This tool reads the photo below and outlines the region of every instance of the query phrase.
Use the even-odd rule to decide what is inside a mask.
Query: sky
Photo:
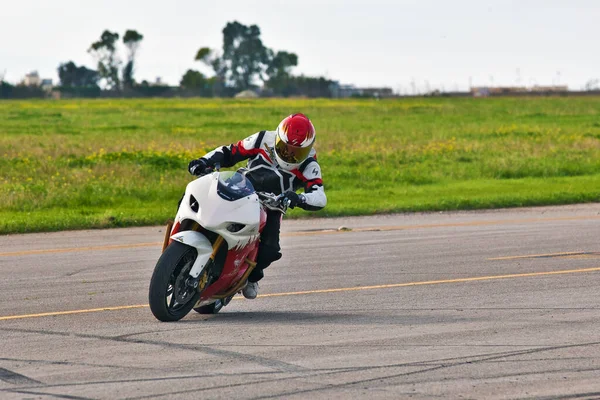
[[[134,29],[145,35],[138,54],[135,79],[153,81],[158,77],[165,83],[176,85],[187,69],[197,69],[209,75],[212,71],[193,59],[200,47],[222,48],[222,29],[228,22],[237,21],[246,25],[259,25],[263,43],[270,48],[298,54],[298,66],[292,70],[296,74],[325,77],[361,87],[389,87],[400,93],[422,92],[428,89],[466,90],[471,86],[526,86],[561,84],[578,91],[591,79],[600,79],[600,0],[368,0],[305,0],[299,1],[249,0],[101,0],[0,0],[0,74],[8,82],[17,83],[29,72],[37,70],[42,77],[58,81],[56,70],[60,63],[70,61],[95,69],[96,63],[87,50],[105,29],[123,34],[128,29]],[[125,60],[125,48],[121,45],[121,57]]]

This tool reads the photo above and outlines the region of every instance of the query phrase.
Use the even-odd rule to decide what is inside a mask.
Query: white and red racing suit
[[[239,171],[249,179],[257,191],[262,191],[280,194],[290,190],[295,191],[303,187],[305,201],[298,207],[315,212],[325,207],[327,200],[323,187],[321,169],[317,161],[316,150],[312,149],[309,157],[294,170],[288,171],[279,167],[274,154],[275,139],[277,134],[275,131],[261,131],[242,140],[235,144],[219,147],[202,157],[210,167],[218,163],[223,167],[231,167],[244,160],[248,160],[247,167]]]
[[[244,160],[248,160],[246,167],[238,171],[248,178],[256,190],[278,194],[303,188],[304,192],[301,196],[302,201],[296,206],[311,211],[316,211],[325,207],[327,200],[324,190],[321,169],[317,161],[317,156],[314,147],[310,152],[309,157],[296,168],[290,171],[283,169],[278,165],[274,152],[274,148],[277,131],[261,131],[233,144],[216,148],[202,157],[208,166],[215,166],[218,162],[221,167],[231,167]],[[279,239],[281,213],[269,210],[267,214],[267,223],[261,235],[261,242],[257,259],[257,265],[248,278],[249,282],[256,282],[264,276],[262,270],[281,257]]]

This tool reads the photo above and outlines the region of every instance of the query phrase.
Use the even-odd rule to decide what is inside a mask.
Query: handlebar
[[[282,214],[286,214],[288,208],[291,202],[284,194],[276,195],[272,193],[268,192],[257,192],[260,203],[264,205],[268,209],[281,212]],[[216,171],[220,171],[220,164],[216,163],[214,167],[207,166],[201,173],[197,175],[198,178],[212,173]]]
[[[268,209],[281,212],[282,214],[286,214],[286,212],[289,206],[290,201],[284,194],[276,195],[272,193],[262,192],[257,192],[260,202]]]
[[[198,178],[203,177],[203,176],[211,174],[216,171],[220,171],[220,163],[216,163],[215,166],[208,166],[202,171],[195,176]]]

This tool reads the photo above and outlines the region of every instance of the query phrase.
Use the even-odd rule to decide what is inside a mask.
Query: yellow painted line
[[[394,288],[414,286],[429,285],[452,283],[458,283],[504,279],[526,277],[541,276],[567,274],[590,272],[595,272],[600,271],[600,267],[591,268],[571,270],[552,271],[529,273],[488,276],[442,280],[428,281],[381,285],[345,288],[315,290],[298,292],[282,293],[277,293],[260,295],[257,297],[271,297],[310,294],[329,293],[366,290]]]
[[[367,232],[390,231],[437,228],[458,227],[480,226],[497,225],[502,225],[520,223],[543,222],[568,221],[572,221],[596,219],[600,219],[600,216],[596,215],[594,216],[562,217],[546,218],[531,218],[521,219],[499,220],[490,220],[449,223],[431,224],[411,225],[389,226],[374,227],[352,228],[345,230],[328,230],[310,231],[290,232],[281,236],[304,236],[328,234],[339,234],[353,232]]]
[[[502,279],[557,275],[596,272],[600,271],[600,267],[566,270],[526,273],[463,278],[440,280],[413,282],[381,285],[341,288],[312,290],[304,291],[277,293],[259,295],[258,298],[304,295],[313,294],[333,293],[357,291],[368,290],[397,288],[404,287],[430,285],[454,283],[461,283]],[[110,311],[141,308],[145,308],[149,305],[131,305],[127,306],[107,307],[100,308],[79,310],[51,312],[34,314],[17,315],[0,317],[0,321],[31,318],[88,313],[106,311]]]
[[[282,233],[281,237],[310,236],[314,235],[337,234],[363,232],[395,231],[404,230],[422,229],[475,226],[498,225],[521,223],[539,222],[570,221],[600,219],[600,216],[594,216],[565,217],[545,218],[534,218],[522,219],[500,220],[477,221],[450,223],[414,225],[386,226],[358,228],[351,228],[347,230],[337,230],[332,229],[326,230],[304,231]],[[124,244],[69,248],[28,250],[11,252],[0,252],[0,257],[9,256],[62,253],[71,252],[120,249],[127,248],[163,246],[163,242],[152,242],[148,243]]]
[[[128,248],[145,247],[150,247],[155,246],[162,245],[162,243],[156,242],[152,242],[148,243],[125,244],[111,245],[95,246],[85,247],[65,248],[49,249],[27,250],[23,251],[7,252],[0,253],[0,256],[19,256],[23,255],[46,254],[58,253],[75,252],[84,251],[107,250]]]
[[[8,316],[0,317],[0,321],[5,320],[12,320],[17,319],[32,318],[52,316],[68,315],[77,314],[98,312],[105,311],[112,311],[119,310],[141,308],[145,308],[149,305],[129,305],[127,306],[105,307],[101,308],[89,309],[77,310],[65,311],[51,312],[32,314],[20,315]]]
[[[490,258],[486,260],[508,260],[519,259],[531,258],[554,257],[561,257],[572,256],[585,255],[589,255],[589,252],[583,252],[563,252],[543,254],[534,254],[530,255],[510,256]]]

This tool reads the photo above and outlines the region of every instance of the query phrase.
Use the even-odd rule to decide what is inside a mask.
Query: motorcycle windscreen
[[[219,179],[217,187],[217,193],[222,198],[229,201],[234,201],[248,196],[255,192],[255,190],[252,184],[245,176],[238,172],[232,171],[219,172]]]

